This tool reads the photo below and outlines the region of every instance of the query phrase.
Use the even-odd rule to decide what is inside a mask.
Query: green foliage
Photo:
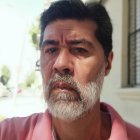
[[[27,88],[26,83],[20,83],[19,85],[18,83],[18,88],[22,90],[26,89]]]
[[[32,26],[29,32],[29,33],[31,37],[31,41],[33,45],[33,46],[37,51],[39,48],[39,21],[37,18],[36,20]]]
[[[29,73],[29,74],[26,79],[25,82],[25,87],[31,87],[31,85],[35,82],[36,78],[36,75],[34,70],[33,72]]]
[[[0,81],[4,84],[2,85],[7,85],[8,82],[11,76],[11,74],[9,69],[5,64],[1,69],[1,74]]]

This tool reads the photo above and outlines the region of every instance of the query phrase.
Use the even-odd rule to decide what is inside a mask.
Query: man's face
[[[40,58],[41,64],[41,70],[43,81],[44,93],[48,104],[48,108],[54,117],[58,117],[64,119],[75,119],[82,115],[84,112],[89,110],[96,102],[99,98],[101,88],[105,72],[105,58],[103,48],[99,42],[96,38],[95,33],[97,27],[95,23],[90,21],[65,20],[58,20],[53,22],[46,27],[44,32],[43,41],[41,47],[41,54]],[[73,113],[77,113],[76,115]]]

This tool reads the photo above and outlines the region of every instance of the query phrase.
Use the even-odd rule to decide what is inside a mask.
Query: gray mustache
[[[76,94],[80,94],[80,90],[78,86],[78,82],[77,82],[73,79],[71,75],[63,75],[55,74],[50,80],[48,86],[49,93],[54,87],[53,88],[53,84],[59,82],[63,82],[70,86],[72,88],[78,93]]]

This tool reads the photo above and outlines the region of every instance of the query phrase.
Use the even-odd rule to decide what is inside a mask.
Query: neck
[[[57,118],[52,118],[52,124],[58,140],[78,140],[76,139],[85,140],[105,140],[109,138],[110,134],[111,124],[107,122],[110,122],[110,119],[108,115],[107,114],[100,111],[100,106],[99,101],[94,107],[94,108],[87,113],[82,117],[81,118],[71,122],[66,122],[68,121],[61,120]]]

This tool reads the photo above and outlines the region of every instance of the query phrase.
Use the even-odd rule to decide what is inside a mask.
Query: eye
[[[47,48],[44,50],[45,54],[51,54],[49,55],[57,53],[58,49],[59,48]]]
[[[85,48],[75,47],[76,48],[71,48],[71,52],[74,54],[84,55],[85,54],[88,52]]]

